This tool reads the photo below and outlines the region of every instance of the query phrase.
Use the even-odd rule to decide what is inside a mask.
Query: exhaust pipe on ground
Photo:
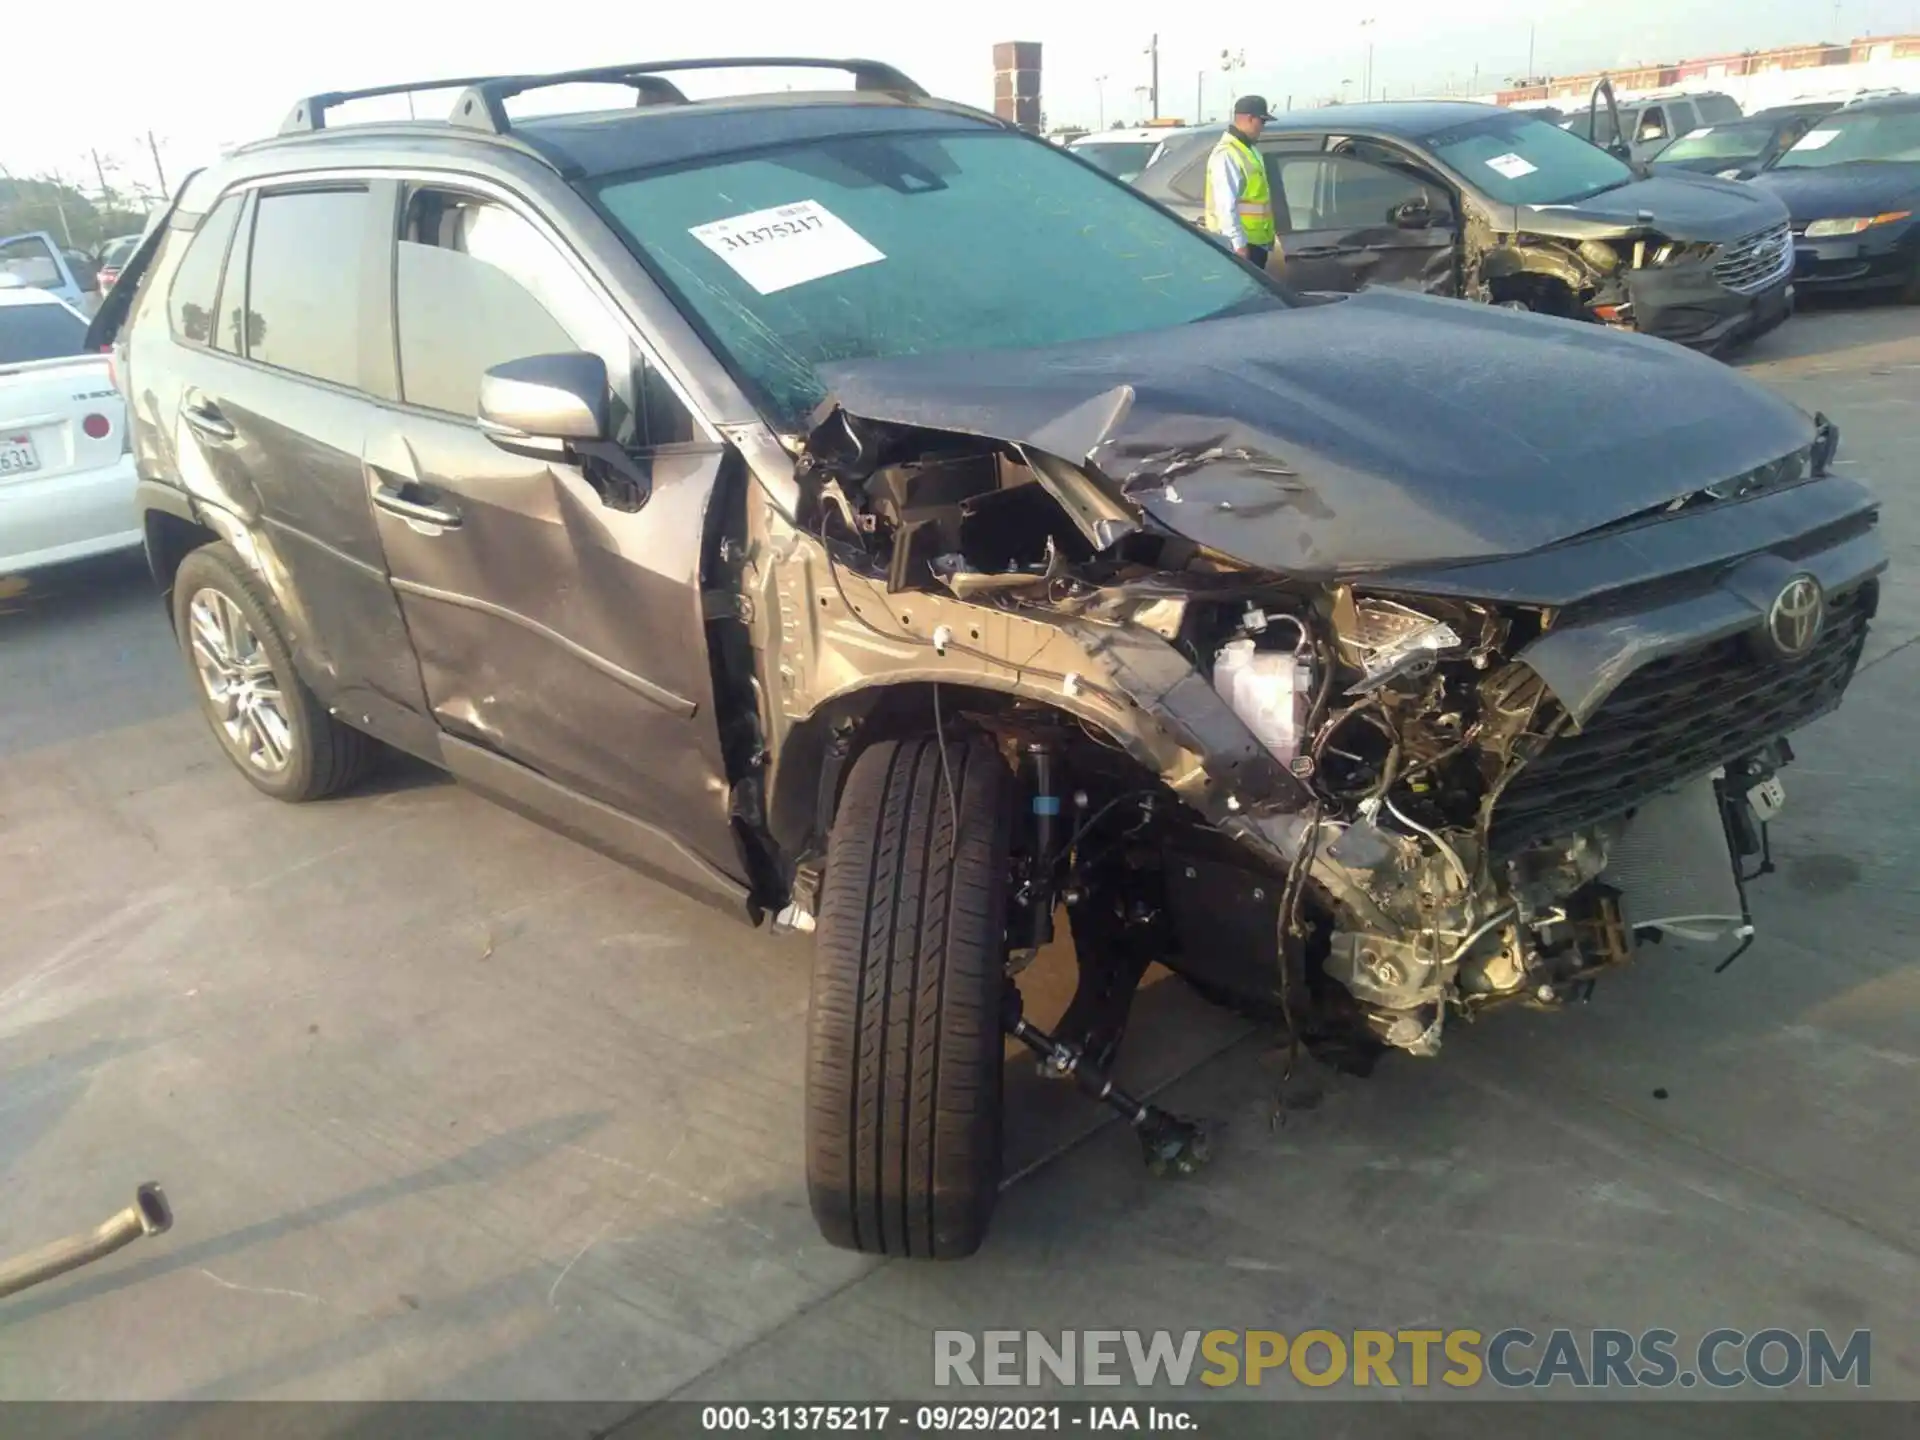
[[[159,1185],[150,1181],[137,1187],[135,1202],[94,1230],[65,1238],[0,1264],[0,1299],[102,1258],[144,1236],[162,1234],[171,1227],[173,1215]]]

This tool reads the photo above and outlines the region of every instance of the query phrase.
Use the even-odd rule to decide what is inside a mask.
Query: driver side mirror
[[[584,351],[529,357],[496,365],[482,375],[477,416],[483,432],[494,445],[510,454],[580,466],[583,477],[610,509],[631,512],[640,510],[651,496],[650,465],[633,457],[612,437],[611,392],[606,364],[599,356]]]
[[[528,357],[494,366],[482,375],[477,416],[488,438],[505,451],[543,458],[563,457],[569,442],[606,440],[610,429],[610,389],[605,363],[599,356],[583,352]]]

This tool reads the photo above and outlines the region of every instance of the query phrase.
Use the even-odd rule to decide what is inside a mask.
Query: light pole
[[[1159,63],[1158,38],[1156,33],[1151,38],[1150,45],[1144,53],[1150,57],[1150,79],[1149,94],[1151,113],[1148,119],[1158,119],[1160,114],[1159,91]]]
[[[1104,115],[1104,84],[1108,77],[1104,74],[1094,77],[1094,82],[1096,87],[1098,123],[1096,129],[1105,130]]]
[[[1244,50],[1234,51],[1223,49],[1220,56],[1220,67],[1223,73],[1230,77],[1236,71],[1244,69],[1246,62]],[[1231,94],[1232,86],[1228,86]]]
[[[1377,21],[1373,18],[1367,18],[1358,22],[1358,28],[1367,33],[1367,42],[1363,82],[1362,103],[1370,102],[1373,98],[1372,82],[1374,42],[1372,31]]]

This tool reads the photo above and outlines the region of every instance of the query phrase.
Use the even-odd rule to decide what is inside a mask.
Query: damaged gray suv
[[[1000,1181],[1002,1072],[1010,1039],[1132,1121],[1155,1168],[1185,1172],[1205,1154],[1200,1127],[1132,1099],[1111,1078],[1136,985],[1156,960],[1342,1063],[1438,1051],[1453,1020],[1505,1002],[1559,1005],[1652,938],[1676,934],[1732,953],[1752,936],[1744,886],[1762,868],[1791,732],[1839,704],[1861,653],[1885,561],[1871,494],[1830,471],[1835,432],[1699,355],[1628,333],[1399,292],[1302,298],[1091,166],[869,61],[831,62],[855,87],[690,102],[669,76],[757,60],[641,65],[324,96],[187,184],[95,321],[131,407],[148,553],[213,735],[255,787],[289,801],[343,789],[389,746],[736,914],[815,937],[806,1142],[812,1207],[832,1242],[877,1254],[962,1257],[982,1243]],[[1060,926],[1070,931],[1081,985],[1051,1034],[1021,1015],[1019,975]],[[458,91],[449,120],[334,125],[346,103],[436,87]],[[631,92],[609,111],[512,118],[516,96],[589,80]]]

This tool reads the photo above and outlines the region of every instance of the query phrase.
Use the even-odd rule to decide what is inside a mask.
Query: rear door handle
[[[412,523],[447,529],[457,528],[461,522],[460,512],[450,505],[413,498],[406,491],[418,491],[422,488],[410,481],[397,486],[390,481],[381,480],[371,488],[371,500],[377,507]]]
[[[189,426],[204,437],[221,441],[233,440],[237,434],[236,428],[225,418],[211,401],[196,398],[183,403],[182,416]]]

